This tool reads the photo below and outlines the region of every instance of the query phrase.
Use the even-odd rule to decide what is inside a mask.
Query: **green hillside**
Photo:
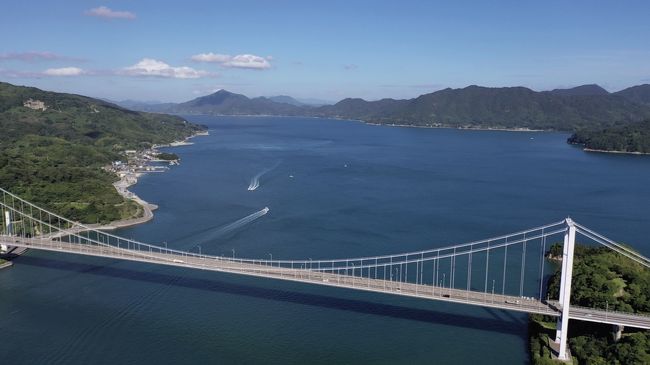
[[[592,247],[576,244],[571,292],[572,304],[581,306],[606,310],[650,314],[650,272],[641,265],[604,247]],[[572,321],[569,336],[569,344],[574,362],[580,365],[607,364],[650,364],[650,331],[626,328],[620,340],[615,342],[611,333],[612,329],[611,325],[590,322]],[[537,315],[532,315],[529,329],[532,364],[536,365],[561,363],[550,360],[550,352],[547,346],[549,338],[554,338],[555,324],[556,318]],[[550,298],[558,298],[561,274],[559,264],[549,281],[548,291]],[[556,257],[562,249],[560,244],[554,244],[549,252]]]
[[[45,206],[69,218],[89,223],[106,222],[131,216],[138,213],[138,206],[121,198],[112,186],[115,176],[103,171],[101,167],[121,158],[124,149],[138,149],[161,143],[167,143],[189,136],[201,128],[174,116],[129,111],[104,101],[77,95],[49,92],[29,87],[16,86],[0,82],[0,186],[38,204]],[[44,102],[45,110],[28,108],[23,104],[30,99],[36,102]]]
[[[650,153],[650,120],[642,122],[626,125],[619,125],[601,129],[592,129],[582,130],[575,133],[568,139],[569,143],[581,145],[589,149],[605,151],[612,151],[636,153]]]

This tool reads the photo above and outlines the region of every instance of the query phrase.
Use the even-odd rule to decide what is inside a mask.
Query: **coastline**
[[[410,128],[438,129],[470,130],[468,131],[494,131],[517,132],[551,132],[551,130],[532,129],[520,127],[516,128],[492,127],[457,127],[441,125],[438,126],[434,125],[420,125],[398,124],[393,123],[389,124],[376,123],[359,120],[354,120],[368,125],[377,126],[399,127]]]
[[[286,115],[246,114],[239,114],[235,115],[225,114],[188,114],[191,115],[217,117],[258,117],[262,118],[269,117],[294,118],[330,119],[332,120],[356,122],[373,126],[399,127],[410,128],[437,129],[470,130],[471,131],[495,131],[518,132],[563,132],[555,130],[533,129],[522,127],[509,128],[505,127],[481,127],[461,126],[439,125],[417,125],[411,124],[385,123],[369,122],[364,120],[332,116]]]
[[[602,153],[616,154],[637,155],[650,155],[650,153],[639,152],[625,151],[617,151],[605,150],[586,148],[587,147],[583,148],[583,151],[587,152]]]
[[[127,189],[138,183],[138,177],[142,176],[145,172],[136,172],[120,176],[120,180],[113,183],[114,188],[123,198],[136,202],[142,209],[144,214],[140,217],[133,217],[126,219],[114,221],[107,224],[87,224],[73,228],[78,233],[90,229],[104,230],[108,231],[135,226],[141,224],[148,222],[154,218],[153,210],[159,209],[157,205],[147,202],[132,192]],[[28,249],[15,247],[1,256],[6,260],[0,263],[0,269],[11,267],[13,263],[11,260],[25,253]],[[165,145],[155,145],[153,149],[165,147],[176,147],[190,145],[194,144],[188,141],[195,137],[209,135],[207,130],[196,133],[181,140],[172,142]]]
[[[123,198],[136,202],[143,210],[143,215],[140,217],[135,217],[111,222],[105,225],[97,225],[91,228],[102,230],[113,230],[130,227],[148,222],[154,218],[154,211],[158,209],[157,205],[148,202],[131,192],[128,188],[138,183],[138,178],[144,174],[143,172],[137,172],[132,174],[127,174],[121,177],[119,181],[113,183],[114,188]],[[194,144],[188,140],[198,136],[206,136],[210,134],[207,130],[196,133],[181,140],[162,145],[154,145],[153,149],[168,147],[175,147],[191,145]]]

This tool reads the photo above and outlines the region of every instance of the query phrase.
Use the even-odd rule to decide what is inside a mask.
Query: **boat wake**
[[[263,170],[254,176],[253,176],[247,189],[249,191],[253,191],[257,189],[260,185],[260,178],[267,173],[275,169],[280,164],[280,160],[272,166]]]
[[[251,223],[256,220],[267,214],[271,210],[267,207],[238,220],[223,226],[206,228],[181,237],[176,238],[176,240],[184,240],[191,239],[198,244],[202,244],[207,243],[217,238]]]
[[[234,222],[224,226],[217,230],[214,234],[215,236],[219,236],[229,232],[235,230],[256,220],[267,214],[271,210],[267,207],[266,207],[258,211],[238,220]]]

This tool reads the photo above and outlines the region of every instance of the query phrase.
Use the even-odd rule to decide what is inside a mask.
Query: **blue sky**
[[[488,86],[526,86],[538,91],[595,82],[611,91],[650,81],[650,1],[405,1],[180,1],[140,0],[106,1],[82,0],[52,1],[6,0],[0,8],[0,81],[112,99],[184,101],[222,88],[252,96],[288,94],[296,97],[338,100],[345,97],[382,98],[408,98],[447,87],[463,87],[473,84]]]

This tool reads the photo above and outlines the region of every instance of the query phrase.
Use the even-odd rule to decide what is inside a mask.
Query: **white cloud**
[[[61,68],[50,68],[43,71],[43,75],[48,76],[77,76],[82,75],[86,73],[83,69],[75,67],[65,67]]]
[[[216,54],[209,52],[211,53],[205,53],[194,55],[190,58],[194,61],[198,62],[217,63],[223,63],[227,62],[232,58],[230,55],[220,54]]]
[[[149,58],[145,58],[133,66],[124,68],[117,73],[120,74],[130,76],[150,76],[167,78],[190,79],[194,79],[209,76],[213,76],[215,75],[205,71],[193,69],[193,68],[184,66],[178,67],[173,67],[161,61]]]
[[[132,20],[136,18],[136,16],[134,13],[127,11],[115,11],[105,6],[101,6],[96,8],[85,11],[85,15],[89,16],[93,16],[111,19],[127,19]]]
[[[205,53],[194,55],[190,58],[194,61],[199,62],[217,63],[225,67],[238,68],[263,70],[264,69],[268,69],[272,66],[269,61],[272,60],[272,56],[262,57],[250,54],[244,54],[233,56],[222,54],[216,54],[211,52],[209,53]]]
[[[271,66],[267,59],[257,56],[248,54],[244,54],[235,56],[228,62],[224,65],[228,67],[242,68],[259,69],[267,69],[271,67]]]

